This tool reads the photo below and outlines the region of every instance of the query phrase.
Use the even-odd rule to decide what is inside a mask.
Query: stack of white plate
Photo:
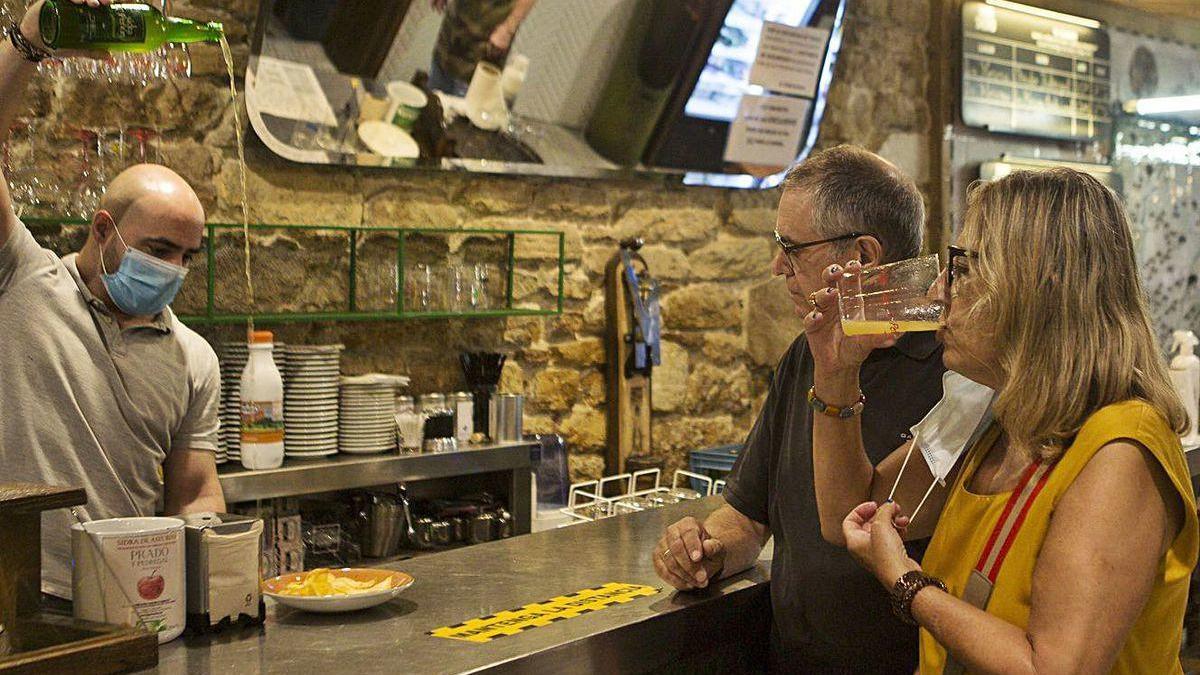
[[[328,345],[293,345],[286,348],[287,364],[284,374],[285,457],[312,458],[336,454],[338,450],[338,403],[340,364],[340,356],[344,346],[340,344]]]
[[[393,450],[396,446],[395,399],[396,388],[408,383],[405,377],[381,374],[369,374],[358,376],[341,378],[341,398],[338,431],[339,448],[343,453],[358,454],[370,454]]]
[[[217,460],[218,464],[231,460],[240,462],[240,436],[241,414],[240,385],[241,376],[248,359],[248,347],[244,341],[228,341],[221,343],[217,351],[221,374],[221,394],[219,415],[220,425]],[[286,345],[276,342],[273,354],[273,359],[281,373],[285,373],[286,359]]]

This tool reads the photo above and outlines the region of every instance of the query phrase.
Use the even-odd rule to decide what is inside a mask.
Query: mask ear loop
[[[911,443],[896,479],[887,497],[887,501],[893,501],[896,491],[911,457],[914,449],[916,448],[919,438],[920,428],[918,428]]]
[[[911,443],[896,479],[888,495],[887,501],[893,501],[897,488],[912,455],[914,450],[918,445],[920,429],[918,428]],[[935,476],[933,481],[916,508],[909,517],[910,526],[915,520],[917,515],[939,482],[938,478]]]

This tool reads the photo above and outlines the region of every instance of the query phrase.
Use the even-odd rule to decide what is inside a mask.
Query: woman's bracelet
[[[863,411],[865,404],[865,395],[860,392],[858,400],[854,403],[848,406],[839,407],[831,405],[825,402],[818,397],[815,392],[815,385],[808,391],[808,403],[813,410],[827,416],[842,419],[849,418],[859,414]]]
[[[920,570],[912,570],[902,575],[896,582],[892,590],[892,612],[905,623],[909,625],[918,625],[912,614],[912,603],[919,591],[928,586],[934,586],[946,593],[947,587],[943,581],[927,574]]]

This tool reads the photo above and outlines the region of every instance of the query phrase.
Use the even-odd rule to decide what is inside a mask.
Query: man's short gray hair
[[[849,145],[841,145],[816,153],[788,171],[782,184],[785,190],[804,190],[812,201],[814,225],[820,237],[833,237],[854,232],[872,235],[881,242],[883,250],[883,262],[889,262],[914,257],[920,254],[924,232],[925,210],[922,196],[915,183],[895,166],[881,157],[862,148]]]

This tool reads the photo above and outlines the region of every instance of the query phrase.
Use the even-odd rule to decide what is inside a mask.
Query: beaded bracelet
[[[827,416],[842,419],[849,418],[859,414],[863,411],[865,404],[865,395],[860,392],[858,400],[854,403],[848,406],[840,407],[831,405],[823,401],[815,394],[815,386],[809,388],[808,397],[808,403],[813,410]]]

